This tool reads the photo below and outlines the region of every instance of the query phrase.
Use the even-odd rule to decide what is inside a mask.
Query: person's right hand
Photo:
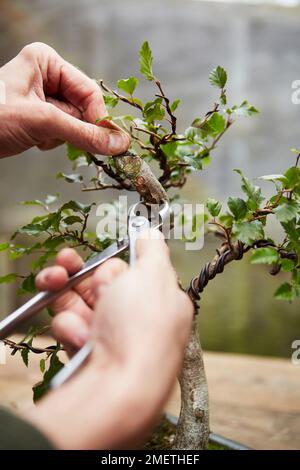
[[[90,303],[87,323],[83,314],[87,305],[78,303],[79,293],[70,293],[69,300],[73,305],[72,310],[64,310],[63,301],[57,308],[56,322],[60,320],[63,334],[71,339],[74,324],[89,325],[89,336],[93,343],[93,352],[86,365],[69,381],[62,387],[46,396],[28,418],[45,432],[60,449],[119,449],[137,445],[150,430],[166,402],[180,368],[192,321],[193,307],[189,298],[178,286],[175,273],[170,262],[168,249],[160,232],[151,230],[152,238],[147,237],[147,232],[142,233],[143,238],[137,241],[137,262],[133,268],[119,259],[108,260],[88,280],[87,291],[92,297],[85,297]],[[54,274],[58,267],[48,268],[48,281],[53,285],[50,273]],[[68,323],[73,325],[68,331]]]

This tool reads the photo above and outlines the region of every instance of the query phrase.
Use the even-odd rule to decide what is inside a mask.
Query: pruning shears
[[[120,238],[103,251],[91,258],[83,265],[82,269],[72,276],[69,279],[63,288],[55,292],[49,291],[45,291],[41,292],[10,314],[0,322],[0,340],[4,339],[15,331],[18,326],[38,313],[44,308],[50,305],[57,299],[68,291],[75,287],[78,283],[88,276],[99,266],[109,259],[120,255],[129,249],[129,257],[130,265],[133,266],[136,260],[136,242],[141,232],[149,228],[153,228],[162,229],[170,214],[170,207],[167,201],[159,205],[148,205],[143,202],[139,202],[130,207],[127,224],[127,235]],[[78,352],[54,378],[51,384],[52,388],[57,388],[72,376],[88,357],[92,350],[92,343],[88,341]]]

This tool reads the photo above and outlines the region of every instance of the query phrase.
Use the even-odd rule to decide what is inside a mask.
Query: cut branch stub
[[[169,199],[163,187],[159,182],[145,161],[137,155],[130,152],[126,152],[128,153],[114,157],[116,168],[118,172],[124,179],[128,179],[132,184],[136,190],[141,196],[145,202],[153,204],[158,204]]]

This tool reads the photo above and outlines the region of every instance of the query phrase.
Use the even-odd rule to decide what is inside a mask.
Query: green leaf
[[[291,189],[300,184],[300,168],[294,166],[294,167],[289,168],[285,173],[284,175],[287,181],[286,189]]]
[[[25,348],[21,350],[21,357],[26,367],[28,367],[29,359],[29,349]],[[27,344],[31,344],[32,342],[32,340],[31,340],[27,342],[29,343]]]
[[[67,174],[60,172],[58,172],[56,176],[56,178],[60,179],[61,178],[66,179],[64,180],[70,183],[81,183],[83,179],[81,174]]]
[[[218,66],[210,73],[209,78],[210,82],[212,85],[222,89],[225,87],[227,80],[227,73],[224,68],[220,67],[222,66]]]
[[[40,382],[33,387],[33,398],[34,402],[37,402],[49,389],[49,385],[52,379],[61,369],[64,365],[60,360],[57,355],[57,352],[53,352],[51,356],[50,363],[48,368],[44,375],[43,380],[44,381]]]
[[[0,244],[0,252],[2,251],[6,251],[10,246],[10,244],[6,242],[7,243],[4,243]]]
[[[118,87],[119,89],[124,91],[130,95],[134,95],[133,94],[135,90],[138,85],[139,81],[136,77],[132,76],[127,79],[122,79],[118,81]]]
[[[226,214],[224,214],[219,217],[220,222],[227,228],[228,228],[232,227],[233,223],[233,217],[228,213]]]
[[[241,116],[251,116],[258,113],[259,112],[254,106],[250,105],[248,101],[246,100],[242,102],[240,106],[233,106],[232,109],[232,111],[236,112],[234,113]]]
[[[18,277],[16,273],[11,273],[4,276],[0,277],[0,284],[6,284],[15,282],[17,278]]]
[[[177,108],[181,101],[180,99],[178,99],[174,100],[170,105],[170,108],[172,112],[175,112]]]
[[[282,283],[276,291],[274,295],[275,298],[278,299],[282,300],[291,301],[293,300],[293,292],[291,284],[287,283]]]
[[[281,258],[281,270],[284,272],[288,272],[292,271],[295,267],[295,262],[293,260],[289,259],[287,259],[283,258],[282,260]]]
[[[38,200],[28,200],[26,201],[21,201],[20,204],[23,205],[27,206],[27,205],[31,206],[32,205],[43,206],[43,208],[45,204],[42,201]]]
[[[170,160],[175,159],[176,159],[177,155],[176,153],[177,151],[178,146],[178,142],[174,141],[164,144],[160,145],[160,147],[163,151],[164,153]]]
[[[295,201],[290,201],[284,202],[274,209],[274,213],[275,213],[277,219],[281,222],[287,222],[295,218],[299,214],[300,208],[299,204]]]
[[[245,217],[248,211],[248,208],[246,203],[243,199],[236,197],[229,197],[227,203],[230,210],[236,220],[237,220],[241,219]]]
[[[37,289],[36,290],[35,281],[35,276],[33,273],[29,273],[31,274],[23,280],[25,281],[22,282],[22,290],[25,292],[31,293],[35,293]]]
[[[212,217],[217,217],[219,214],[222,208],[222,206],[220,202],[212,198],[208,198],[206,204],[207,208],[209,212]]]
[[[46,362],[45,364],[45,359],[41,359],[39,364],[40,370],[43,374],[45,372]]]
[[[70,225],[74,224],[75,223],[83,223],[83,220],[78,216],[69,216],[65,218],[64,217],[63,221],[65,224]]]
[[[67,143],[67,153],[69,160],[74,161],[78,158],[82,156],[84,156],[85,152],[83,150],[76,148],[73,144],[69,143]]]
[[[250,210],[252,211],[256,211],[259,207],[264,198],[261,193],[261,188],[252,184],[248,178],[244,176],[241,170],[239,169],[235,169],[233,170],[241,176],[242,183],[241,188],[243,191],[248,197],[247,205]]]
[[[118,98],[113,96],[108,95],[104,95],[104,99],[105,105],[109,108],[115,108],[118,103]]]
[[[81,212],[85,214],[88,214],[93,206],[95,205],[95,203],[89,204],[85,204],[78,201],[70,200],[72,201],[70,201],[66,203],[61,207],[61,211],[72,210],[76,212]]]
[[[276,263],[278,262],[280,258],[276,249],[272,247],[265,247],[263,248],[259,248],[255,250],[251,258],[251,264],[271,264]]]
[[[226,126],[226,122],[224,117],[220,114],[216,112],[214,113],[213,113],[209,120],[201,127],[202,132],[203,132],[214,137],[218,135],[224,131]]]
[[[140,71],[145,78],[150,81],[154,80],[155,78],[153,74],[152,65],[153,60],[152,55],[152,53],[148,42],[146,40],[141,47],[140,52]]]
[[[271,174],[269,175],[263,175],[258,178],[266,181],[278,181],[285,182],[286,180],[286,178],[281,174]]]
[[[145,119],[148,123],[151,123],[156,120],[161,120],[163,119],[165,115],[165,111],[162,105],[162,98],[158,98],[153,101],[146,103],[146,104],[143,111],[143,115]]]
[[[247,221],[243,222],[239,221],[235,223],[233,228],[233,232],[236,238],[247,245],[249,245],[255,241],[264,238],[264,234],[262,222],[256,220],[249,222]]]

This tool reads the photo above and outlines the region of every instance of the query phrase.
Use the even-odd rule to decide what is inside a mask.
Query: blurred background
[[[251,177],[280,172],[295,162],[289,148],[299,146],[300,107],[291,103],[292,82],[300,78],[300,8],[296,0],[260,2],[256,0],[224,2],[181,0],[25,0],[0,0],[0,66],[14,57],[25,44],[35,41],[42,41],[52,46],[68,60],[81,68],[92,77],[101,77],[113,88],[117,80],[138,73],[138,52],[142,41],[148,40],[153,50],[155,74],[161,79],[170,97],[182,99],[179,111],[180,127],[188,126],[194,117],[203,115],[209,109],[216,98],[216,90],[209,86],[208,73],[219,64],[228,71],[228,96],[231,103],[238,103],[246,98],[261,111],[257,118],[239,119],[223,140],[213,155],[213,162],[206,170],[193,176],[184,191],[184,197],[189,201],[204,202],[208,195],[225,201],[229,195],[240,195],[239,179],[232,169],[238,167]],[[208,350],[288,357],[291,353],[291,344],[300,330],[299,304],[291,304],[273,300],[272,295],[284,276],[271,277],[265,267],[251,266],[248,259],[228,265],[224,275],[220,275],[208,285],[203,297],[199,319],[203,346]],[[34,149],[21,156],[2,160],[0,182],[0,241],[6,241],[17,227],[28,222],[37,210],[17,203],[27,199],[39,199],[49,194],[60,192],[64,201],[74,198],[84,201],[112,200],[114,193],[80,193],[80,188],[55,179],[57,171],[71,171],[64,147],[44,153]],[[185,285],[213,255],[218,241],[210,237],[206,240],[204,249],[198,252],[186,252],[183,245],[173,246],[173,258],[181,278]],[[6,315],[20,303],[15,286],[0,285],[1,316]],[[10,262],[5,254],[0,255],[0,275],[17,270],[22,272],[27,270],[26,261]],[[152,97],[151,84],[141,81],[139,95],[143,100]],[[275,237],[279,227],[275,225],[270,228]],[[264,183],[266,194],[270,192],[270,184]]]

